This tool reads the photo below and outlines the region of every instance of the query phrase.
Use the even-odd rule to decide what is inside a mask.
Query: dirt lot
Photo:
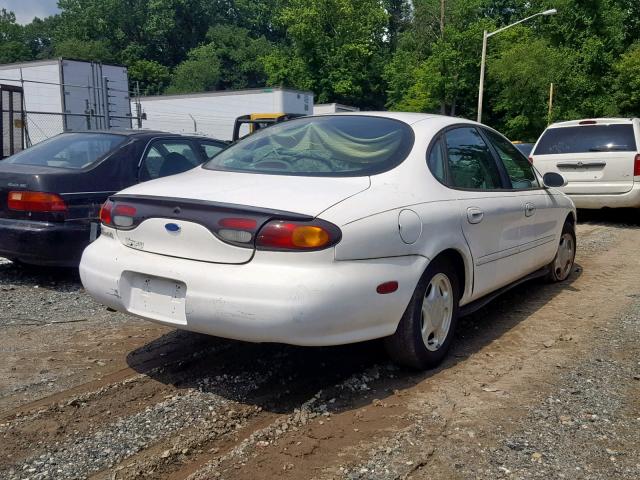
[[[0,268],[0,478],[43,478],[296,479],[492,479],[497,478],[640,479],[640,224],[634,211],[615,214],[590,214],[579,226],[579,251],[576,270],[567,284],[555,285],[533,282],[520,286],[461,323],[453,352],[439,370],[419,374],[397,369],[386,360],[378,342],[335,348],[301,348],[233,342],[164,328],[109,311],[93,302],[83,291],[75,273],[19,268],[5,261]]]

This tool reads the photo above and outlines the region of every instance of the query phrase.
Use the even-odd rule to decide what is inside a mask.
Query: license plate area
[[[186,325],[186,283],[171,279],[132,272],[125,272],[121,279],[121,294],[128,311],[139,316],[180,325]]]

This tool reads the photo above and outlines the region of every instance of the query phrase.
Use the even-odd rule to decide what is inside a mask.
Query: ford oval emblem
[[[165,228],[168,232],[172,233],[176,233],[180,232],[181,228],[180,226],[174,223],[167,223],[166,225],[165,223]]]

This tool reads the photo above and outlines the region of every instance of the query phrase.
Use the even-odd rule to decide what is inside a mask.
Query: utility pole
[[[548,125],[552,123],[553,119],[553,104],[554,88],[554,84],[550,83],[549,101],[548,108]]]

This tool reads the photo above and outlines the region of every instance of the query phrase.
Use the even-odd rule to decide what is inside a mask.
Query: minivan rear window
[[[343,177],[348,176],[366,176],[387,171],[401,163],[413,148],[414,136],[412,128],[406,123],[389,118],[359,115],[337,115],[336,116],[306,117],[288,121],[264,128],[222,151],[206,164],[204,169],[282,175]]]
[[[535,155],[584,153],[597,152],[618,152],[636,151],[636,144],[632,124],[615,124],[613,125],[590,125],[570,127],[548,128],[543,134],[533,153]]]

